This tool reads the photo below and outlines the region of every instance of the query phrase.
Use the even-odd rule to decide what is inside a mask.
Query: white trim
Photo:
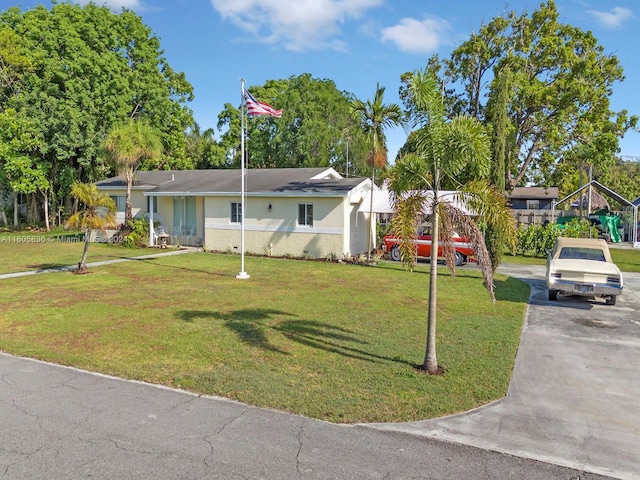
[[[321,228],[305,226],[298,226],[294,227],[275,225],[245,225],[245,229],[249,231],[262,232],[302,233],[311,234],[341,235],[345,232],[343,228]],[[226,224],[212,223],[205,223],[205,230],[209,229],[218,230],[240,230],[240,223],[230,223]]]

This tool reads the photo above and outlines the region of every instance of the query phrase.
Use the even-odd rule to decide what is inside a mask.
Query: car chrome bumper
[[[559,280],[556,280],[552,282],[547,282],[547,287],[550,289],[557,290],[566,294],[586,296],[616,296],[622,294],[623,287],[609,284],[603,284],[583,283]]]

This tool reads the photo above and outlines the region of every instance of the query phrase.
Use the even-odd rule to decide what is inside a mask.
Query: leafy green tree
[[[160,132],[166,155],[155,163],[143,164],[141,168],[169,168],[187,165],[185,131],[193,121],[191,112],[184,104],[193,98],[192,88],[183,74],[174,71],[163,56],[159,40],[133,11],[124,9],[118,14],[92,3],[82,6],[69,2],[61,3],[55,2],[49,10],[42,5],[24,12],[14,6],[0,14],[0,26],[11,29],[30,53],[32,67],[20,76],[20,86],[6,102],[23,116],[31,119],[42,134],[44,145],[40,158],[49,165],[48,176],[54,200],[67,196],[74,181],[91,182],[112,174],[112,166],[103,148],[106,135],[112,127],[129,118],[143,118]]]
[[[119,175],[123,177],[127,185],[126,193],[125,222],[129,223],[132,219],[131,190],[136,170],[144,160],[158,158],[162,152],[162,143],[156,130],[143,120],[130,120],[126,123],[113,127],[107,136],[105,143],[105,147],[109,154]]]
[[[530,15],[513,12],[494,18],[452,52],[451,57],[443,62],[442,81],[451,86],[461,85],[454,95],[451,107],[452,112],[465,113],[487,122],[499,121],[498,117],[488,115],[485,98],[496,99],[495,90],[502,88],[499,81],[491,81],[509,70],[512,84],[510,89],[507,112],[512,133],[506,137],[506,182],[508,190],[530,179],[534,170],[547,178],[558,162],[578,162],[587,150],[594,164],[608,162],[617,150],[619,138],[637,123],[637,118],[624,111],[611,112],[609,100],[615,82],[623,80],[623,70],[615,55],[607,54],[592,33],[560,22],[555,2],[548,0]]]
[[[383,168],[387,163],[386,137],[384,133],[385,128],[404,124],[404,115],[400,107],[396,104],[384,104],[384,97],[385,87],[381,87],[378,82],[373,100],[368,99],[366,103],[358,99],[353,100],[351,104],[351,114],[356,121],[359,129],[369,138],[370,152],[367,157],[367,162],[371,168],[372,194],[370,198],[370,207],[369,211],[370,225],[368,236],[367,260],[370,260],[371,252],[375,246],[373,242],[372,234],[374,227],[373,202],[373,188],[375,184],[375,168]]]
[[[333,81],[312,78],[309,73],[284,79],[267,81],[264,86],[247,87],[254,97],[284,111],[282,117],[277,119],[265,116],[249,118],[246,122],[247,153],[249,165],[255,168],[276,167],[317,167],[331,166],[343,174],[347,173],[347,155],[349,162],[349,175],[362,175],[370,173],[365,161],[367,148],[366,139],[362,133],[351,131],[354,122],[350,115],[349,106],[354,97],[350,93],[339,91]],[[240,109],[226,103],[218,119],[218,130],[227,129],[219,142],[224,154],[220,164],[238,167],[240,163]]]
[[[95,230],[104,232],[106,228],[115,226],[115,218],[116,206],[113,200],[104,192],[98,189],[95,184],[77,183],[73,185],[71,192],[72,196],[80,202],[81,208],[69,218],[66,224],[68,228],[85,230],[85,241],[82,256],[76,271],[79,273],[86,273],[88,270],[86,263],[87,255],[92,233]]]
[[[33,194],[41,191],[46,201],[49,184],[47,174],[47,164],[37,161],[41,143],[41,139],[34,124],[21,116],[13,109],[0,110],[0,181],[13,192],[14,200],[14,226],[18,226],[18,194]],[[47,216],[47,229],[48,227],[48,211],[44,209]]]
[[[443,234],[442,248],[450,270],[455,273],[454,249],[447,239],[453,238],[455,231],[470,238],[476,260],[483,273],[490,296],[494,302],[492,265],[484,243],[482,232],[470,216],[448,201],[443,201],[440,196],[442,180],[448,176],[454,177],[471,164],[475,164],[474,168],[488,174],[490,162],[490,144],[484,126],[472,117],[458,116],[448,122],[446,118],[443,97],[437,81],[427,70],[413,72],[408,78],[408,100],[412,105],[414,124],[419,127],[415,133],[416,151],[398,159],[392,171],[390,186],[395,198],[395,214],[392,225],[392,232],[399,236],[402,261],[411,270],[415,263],[415,239],[418,226],[423,220],[426,211],[430,212],[432,233],[426,350],[422,368],[433,374],[439,372],[436,353],[437,265],[441,229]],[[477,215],[478,220],[503,232],[515,248],[516,235],[515,222],[510,212],[503,192],[499,192],[486,181],[477,180],[461,187],[459,197],[468,208]]]

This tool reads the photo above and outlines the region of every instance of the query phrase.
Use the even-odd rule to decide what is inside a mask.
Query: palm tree
[[[357,123],[358,128],[368,137],[371,145],[371,151],[367,157],[367,163],[372,167],[371,182],[371,194],[369,215],[370,219],[368,242],[367,261],[370,261],[371,252],[374,248],[372,234],[374,230],[373,203],[373,192],[376,168],[383,168],[387,162],[386,138],[384,134],[384,128],[404,124],[404,116],[402,110],[397,104],[383,104],[385,88],[377,84],[373,101],[367,99],[366,103],[358,99],[353,100],[350,106],[352,116]]]
[[[127,122],[113,127],[109,133],[105,142],[105,146],[114,164],[117,173],[122,176],[127,184],[125,214],[125,224],[132,220],[131,189],[136,171],[140,164],[144,160],[157,158],[162,152],[162,144],[159,134],[145,120],[131,119]]]
[[[493,275],[490,258],[477,222],[458,206],[441,198],[440,194],[442,181],[448,176],[453,181],[463,169],[472,167],[479,178],[488,175],[490,163],[490,144],[484,128],[476,119],[464,116],[457,117],[450,121],[446,121],[443,97],[436,80],[425,71],[415,71],[409,78],[408,91],[410,100],[415,107],[414,122],[419,128],[414,134],[416,138],[416,153],[406,155],[398,160],[392,171],[390,187],[394,195],[395,213],[393,224],[393,232],[400,237],[401,259],[410,270],[415,265],[415,238],[418,225],[427,213],[431,214],[432,234],[426,351],[422,368],[432,374],[438,373],[436,346],[437,267],[440,228],[445,240],[441,245],[451,273],[455,274],[454,249],[446,239],[454,238],[454,230],[470,238],[474,251],[474,255],[483,273],[491,299],[495,301],[493,290]],[[475,213],[480,221],[500,229],[515,244],[516,233],[514,221],[503,193],[496,190],[486,181],[477,179],[459,188],[459,201],[469,210]]]
[[[67,228],[85,230],[85,242],[81,260],[78,265],[77,272],[82,273],[87,272],[86,259],[92,232],[95,230],[104,231],[106,228],[115,226],[115,218],[116,206],[113,200],[105,192],[98,190],[95,184],[75,183],[72,187],[71,195],[85,208],[78,211],[71,216],[66,223]]]

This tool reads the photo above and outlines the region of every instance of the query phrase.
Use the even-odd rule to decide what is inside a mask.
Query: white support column
[[[154,202],[154,196],[149,196],[149,246],[151,247],[155,246],[154,237],[154,224],[153,220]]]

